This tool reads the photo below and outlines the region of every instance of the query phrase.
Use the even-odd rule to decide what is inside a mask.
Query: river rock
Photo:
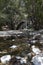
[[[33,53],[38,54],[42,53],[40,52],[42,51],[38,48],[34,46],[36,45],[33,45],[32,48]]]
[[[39,54],[39,55],[34,56],[32,59],[33,64],[36,65],[43,65],[43,54]]]
[[[11,55],[5,55],[0,58],[2,64],[6,64],[10,61],[11,57]]]
[[[15,45],[13,45],[9,48],[14,49],[18,47]]]

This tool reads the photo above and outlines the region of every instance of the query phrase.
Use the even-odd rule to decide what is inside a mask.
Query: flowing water
[[[27,32],[25,32],[26,34],[24,35],[24,37],[21,38],[21,37],[18,37],[15,39],[14,38],[12,39],[12,38],[10,38],[6,40],[2,40],[2,39],[0,40],[0,57],[4,56],[4,55],[10,54],[11,56],[15,56],[16,57],[16,56],[21,56],[21,57],[28,57],[28,60],[27,61],[28,61],[28,64],[25,65],[30,65],[29,63],[31,63],[31,60],[34,55],[34,53],[32,53],[32,48],[31,47],[32,47],[32,45],[34,45],[37,47],[43,52],[43,30],[39,30],[39,31],[27,31]],[[15,45],[14,47],[13,45]],[[29,54],[31,54],[29,55]],[[0,64],[0,65],[2,65]],[[11,46],[12,46],[12,47]],[[32,65],[32,64],[31,65]]]

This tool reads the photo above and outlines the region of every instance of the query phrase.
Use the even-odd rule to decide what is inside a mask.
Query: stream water
[[[23,63],[22,63],[22,61],[21,61],[22,65],[25,65],[26,64],[26,65],[33,65],[33,63],[31,63],[32,57],[37,54],[34,54],[34,52],[32,51],[32,46],[34,45],[35,46],[41,50],[41,52],[43,53],[43,30],[39,30],[39,31],[29,31],[29,30],[25,32],[24,32],[24,37],[20,37],[20,36],[16,37],[16,39],[15,38],[10,38],[6,40],[3,40],[2,39],[0,40],[0,57],[4,56],[4,55],[11,55],[11,56],[15,56],[16,57],[16,56],[25,57],[29,59],[26,59],[27,60],[27,63],[24,63],[25,61],[23,61]],[[16,64],[13,64],[13,65],[18,65],[18,61],[16,62]],[[20,63],[19,65],[21,65]],[[14,58],[13,58],[14,59]],[[17,59],[16,60],[17,60]],[[13,62],[13,61],[12,61]],[[12,64],[12,63],[11,64]],[[23,64],[24,63],[24,64]],[[9,65],[10,65],[10,64]]]

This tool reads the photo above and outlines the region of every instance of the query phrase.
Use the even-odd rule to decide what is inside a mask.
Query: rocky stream
[[[19,34],[16,36],[12,35],[14,36],[8,37],[0,38],[0,65],[43,65],[43,29],[41,30],[36,31],[32,30],[27,30],[22,33],[24,34],[20,34],[19,36]]]

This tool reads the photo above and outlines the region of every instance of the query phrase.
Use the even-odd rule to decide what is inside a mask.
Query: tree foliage
[[[0,0],[0,25],[3,23],[4,24],[8,23],[12,30],[13,28],[14,30],[14,24],[16,21],[20,21],[24,19],[29,20],[30,19],[32,23],[34,29],[35,27],[36,31],[38,29],[43,28],[43,1],[41,0]],[[25,16],[26,15],[28,16]]]

